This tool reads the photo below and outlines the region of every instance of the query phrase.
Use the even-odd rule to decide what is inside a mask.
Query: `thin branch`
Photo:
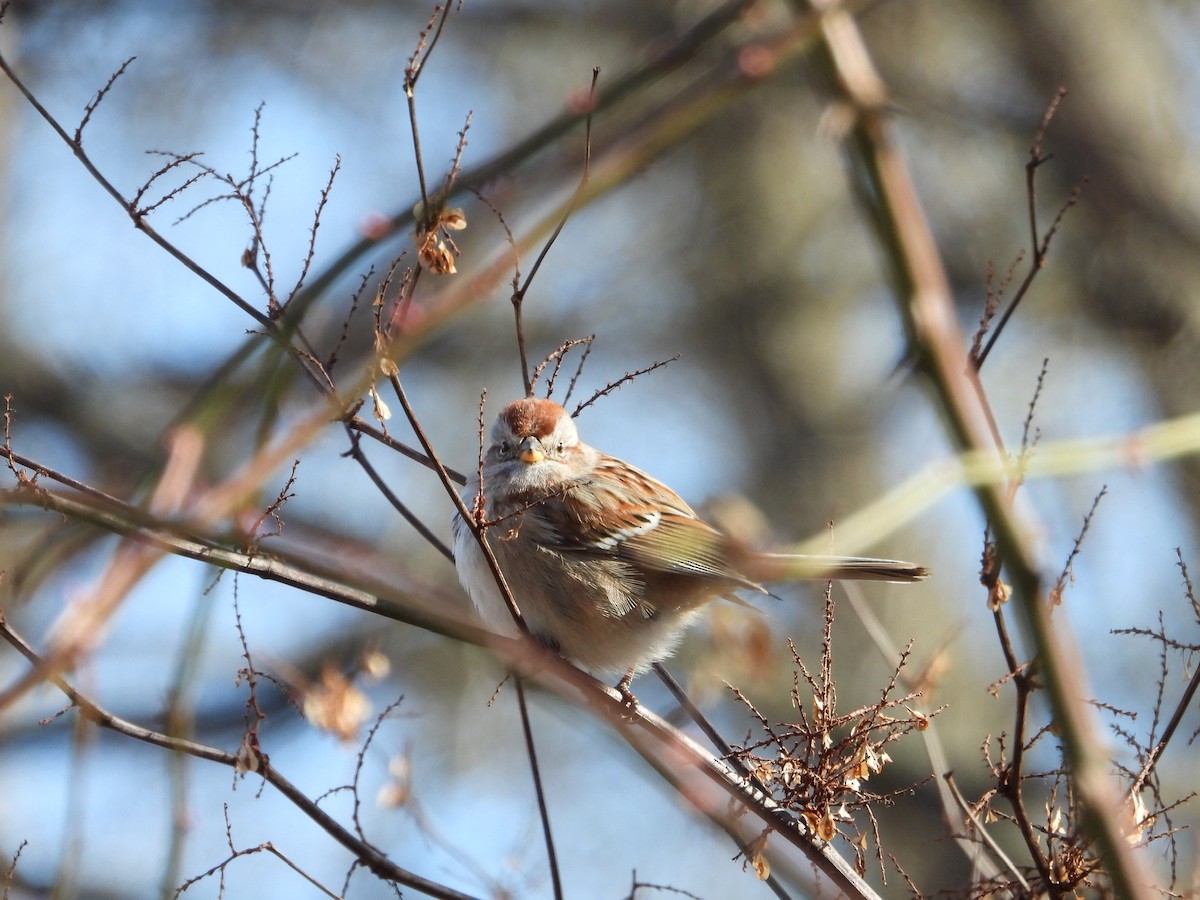
[[[645,367],[626,374],[595,392],[586,401],[580,402],[571,413],[572,417],[576,417],[584,410],[595,403],[599,399],[612,393],[624,384],[644,375],[654,371],[680,359],[680,353],[669,358],[657,361]]]
[[[1073,564],[1079,555],[1083,544],[1101,500],[1107,495],[1107,485],[1103,485],[1094,499],[1089,511],[1084,517],[1082,525],[1060,574],[1049,593],[1048,600],[1053,605],[1060,604],[1068,582],[1073,582],[1074,578]]]
[[[593,334],[583,338],[574,338],[563,341],[558,347],[544,358],[533,370],[529,379],[530,383],[530,390],[536,387],[546,366],[553,362],[554,366],[547,380],[546,391],[546,397],[553,397],[554,387],[564,359],[569,351],[580,345],[584,346],[576,376],[571,380],[573,385],[594,343],[596,335]]]
[[[302,288],[315,256],[317,235],[321,220],[321,216],[329,200],[335,179],[340,170],[341,164],[341,156],[337,155],[333,166],[330,171],[327,181],[320,193],[320,198],[313,217],[306,255],[303,262],[295,284],[281,307],[281,311],[288,306]]]
[[[544,788],[538,763],[526,694],[522,677],[518,674],[515,678],[515,683],[527,758],[530,765],[549,868],[553,893],[556,900],[564,900],[560,875]]]
[[[74,134],[74,143],[81,146],[83,132],[94,113],[116,82],[127,70],[137,57],[131,56],[124,61],[113,73],[91,101],[86,105],[84,114]]]
[[[345,454],[355,459],[385,498],[400,514],[425,540],[448,560],[453,561],[453,552],[436,534],[399,499],[367,458],[360,445],[360,435],[351,429],[348,422],[346,426],[351,445]]]
[[[1130,796],[1136,795],[1153,772],[1175,733],[1185,713],[1191,705],[1200,686],[1200,667],[1196,667],[1161,736],[1147,755],[1141,770],[1134,780],[1129,792]],[[1195,605],[1195,597],[1191,580],[1188,576],[1186,565],[1183,560],[1182,553],[1177,549],[1177,559],[1184,581],[1188,598]]]
[[[392,375],[389,380],[410,424],[417,436],[441,481],[446,492],[454,504],[459,515],[470,528],[482,551],[493,577],[517,628],[523,639],[529,640],[529,631],[512,591],[486,538],[485,526],[467,506],[453,484],[447,471],[436,454],[409,401],[398,376]],[[480,488],[482,494],[482,481]]]
[[[516,337],[522,377],[527,398],[532,396],[534,379],[530,375],[522,316],[523,303],[529,289],[543,262],[573,213],[590,177],[590,165],[592,149],[591,133],[600,69],[596,66],[592,71],[592,77],[585,119],[585,135],[583,164],[579,182],[564,209],[561,218],[543,245],[523,283],[514,290],[511,299],[514,311]]]
[[[452,900],[465,900],[468,896],[399,867],[372,846],[360,840],[321,809],[281,774],[264,755],[259,755],[256,771],[265,781],[273,786],[331,837],[352,853],[378,877],[422,891],[432,896]],[[66,695],[84,718],[101,727],[148,744],[221,764],[235,771],[238,765],[237,755],[191,741],[153,731],[116,716],[77,690],[68,680],[57,674],[53,674],[47,679]],[[46,661],[10,626],[0,611],[0,635],[36,668],[45,668]]]
[[[397,440],[362,418],[355,416],[346,423],[348,428],[372,438],[396,452],[436,472],[436,465],[428,456]],[[459,472],[443,465],[448,478],[457,485],[461,486],[466,484],[466,476]]]
[[[421,199],[421,211],[418,224],[420,230],[428,230],[420,226],[429,226],[433,212],[430,207],[415,102],[415,89],[425,64],[428,60],[441,34],[450,11],[451,3],[448,1],[436,4],[428,22],[419,35],[418,43],[406,66],[404,87],[407,102],[414,154]],[[432,29],[433,37],[429,40],[429,34]]]
[[[1059,210],[1049,229],[1043,235],[1038,229],[1036,208],[1037,204],[1036,173],[1041,166],[1053,158],[1053,154],[1043,154],[1042,147],[1050,124],[1067,92],[1065,88],[1060,87],[1044,112],[1029,151],[1029,159],[1025,166],[1026,180],[1026,194],[1030,231],[1030,246],[1032,253],[1029,270],[1015,294],[998,321],[982,351],[970,357],[976,369],[980,369],[1018,306],[1027,294],[1037,276],[1044,267],[1050,246],[1066,213],[1077,203],[1087,182],[1086,176],[1075,186]]]

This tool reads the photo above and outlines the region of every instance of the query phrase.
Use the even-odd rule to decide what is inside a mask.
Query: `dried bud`
[[[305,717],[320,729],[334,734],[348,743],[354,739],[359,728],[370,713],[370,703],[358,688],[338,670],[330,665],[323,669],[320,681],[304,691],[302,707]]]
[[[998,580],[993,588],[989,590],[988,599],[989,610],[993,612],[998,611],[1000,607],[1008,601],[1011,596],[1011,586],[1002,581]]]
[[[398,808],[404,806],[411,796],[411,763],[407,755],[396,755],[389,761],[388,768],[391,780],[382,786],[377,796],[377,801],[383,808]]]
[[[748,845],[745,852],[746,864],[753,868],[756,876],[761,880],[766,880],[770,875],[770,866],[765,854],[767,840],[770,830],[763,832]]]
[[[240,775],[256,772],[260,769],[260,750],[256,734],[251,731],[246,731],[235,755],[235,771]]]
[[[382,423],[390,419],[391,415],[390,409],[380,396],[376,388],[372,385],[369,390],[370,395],[373,403],[373,410],[375,418]]]
[[[371,649],[364,652],[360,661],[361,670],[372,679],[376,681],[383,680],[390,672],[390,661],[386,655],[377,649]]]

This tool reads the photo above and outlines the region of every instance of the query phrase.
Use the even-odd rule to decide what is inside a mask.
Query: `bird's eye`
[[[511,454],[511,446],[508,440],[502,440],[498,446],[498,454],[500,458],[508,458]]]
[[[556,446],[556,452],[560,454],[564,451],[564,442],[559,441]]]

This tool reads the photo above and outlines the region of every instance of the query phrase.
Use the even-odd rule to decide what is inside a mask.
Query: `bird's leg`
[[[631,690],[631,685],[635,670],[631,667],[620,680],[616,685],[616,689],[621,695],[624,705],[632,709],[637,707],[638,703],[637,699]]]

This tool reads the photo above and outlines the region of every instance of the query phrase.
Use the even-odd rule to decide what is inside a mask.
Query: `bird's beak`
[[[540,443],[536,437],[530,436],[523,441],[519,449],[518,457],[523,461],[530,464],[540,462],[545,459],[545,453]]]

